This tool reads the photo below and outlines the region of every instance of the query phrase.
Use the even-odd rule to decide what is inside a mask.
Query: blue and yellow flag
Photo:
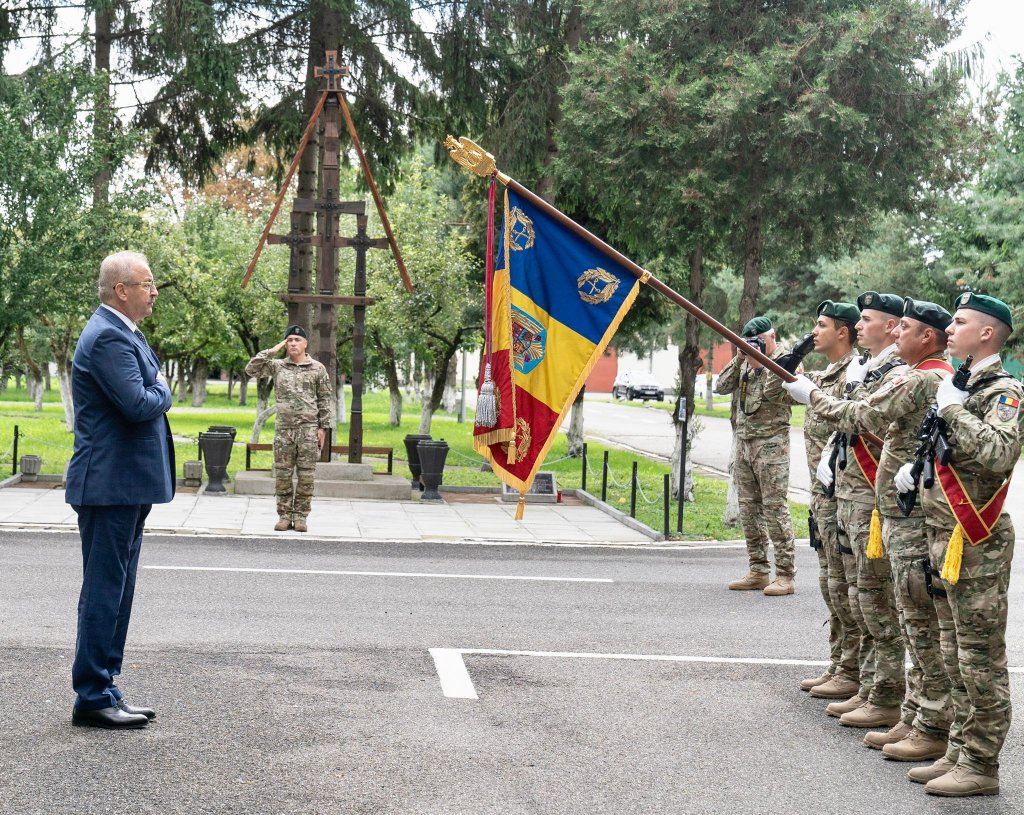
[[[581,388],[637,296],[640,282],[632,273],[522,197],[506,189],[504,197],[504,218],[499,240],[498,267],[492,278],[490,319],[493,382],[498,398],[498,421],[494,427],[476,427],[473,446],[489,460],[500,479],[523,494],[529,490],[561,424]]]

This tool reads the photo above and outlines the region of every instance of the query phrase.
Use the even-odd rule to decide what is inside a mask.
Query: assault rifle
[[[794,374],[801,363],[814,347],[814,339],[813,334],[809,332],[801,338],[791,351],[777,358],[778,364],[789,372]]]
[[[919,480],[926,490],[933,487],[935,480],[935,460],[944,466],[949,464],[952,454],[952,447],[949,442],[947,425],[938,413],[937,406],[933,405],[926,414],[919,429],[918,438],[920,443],[915,453],[915,460],[910,472],[914,482],[913,488],[907,492],[898,492],[896,498],[897,505],[904,516],[909,516],[915,507],[919,490],[918,486]],[[957,389],[966,390],[970,375],[970,367],[974,357],[969,354],[954,374],[952,383]]]
[[[808,513],[808,521],[809,543],[811,548],[817,550],[821,549],[823,545],[813,512]]]

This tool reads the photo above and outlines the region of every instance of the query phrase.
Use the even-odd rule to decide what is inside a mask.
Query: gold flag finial
[[[504,183],[508,180],[507,176],[496,170],[496,164],[494,156],[466,137],[456,138],[450,135],[445,139],[444,147],[449,150],[451,158],[457,163],[482,177],[487,177],[497,172],[498,178]]]

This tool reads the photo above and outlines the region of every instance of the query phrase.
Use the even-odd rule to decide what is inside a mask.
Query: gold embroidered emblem
[[[532,433],[529,425],[523,417],[517,419],[515,430],[515,442],[514,459],[510,458],[508,463],[513,464],[524,459],[529,449],[532,442]],[[501,443],[502,451],[508,454],[510,442]]]
[[[606,302],[612,297],[618,286],[620,281],[617,277],[600,267],[585,270],[580,276],[577,281],[578,294],[583,301],[592,304],[598,304]]]
[[[532,220],[519,207],[513,207],[510,212],[510,221],[508,227],[509,245],[510,251],[520,251],[527,250],[533,247],[535,242],[535,232]]]

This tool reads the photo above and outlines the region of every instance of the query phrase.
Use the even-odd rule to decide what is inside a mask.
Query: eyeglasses
[[[125,287],[134,286],[144,287],[151,291],[157,291],[157,286],[154,280],[146,280],[148,281],[130,282],[121,282]]]

